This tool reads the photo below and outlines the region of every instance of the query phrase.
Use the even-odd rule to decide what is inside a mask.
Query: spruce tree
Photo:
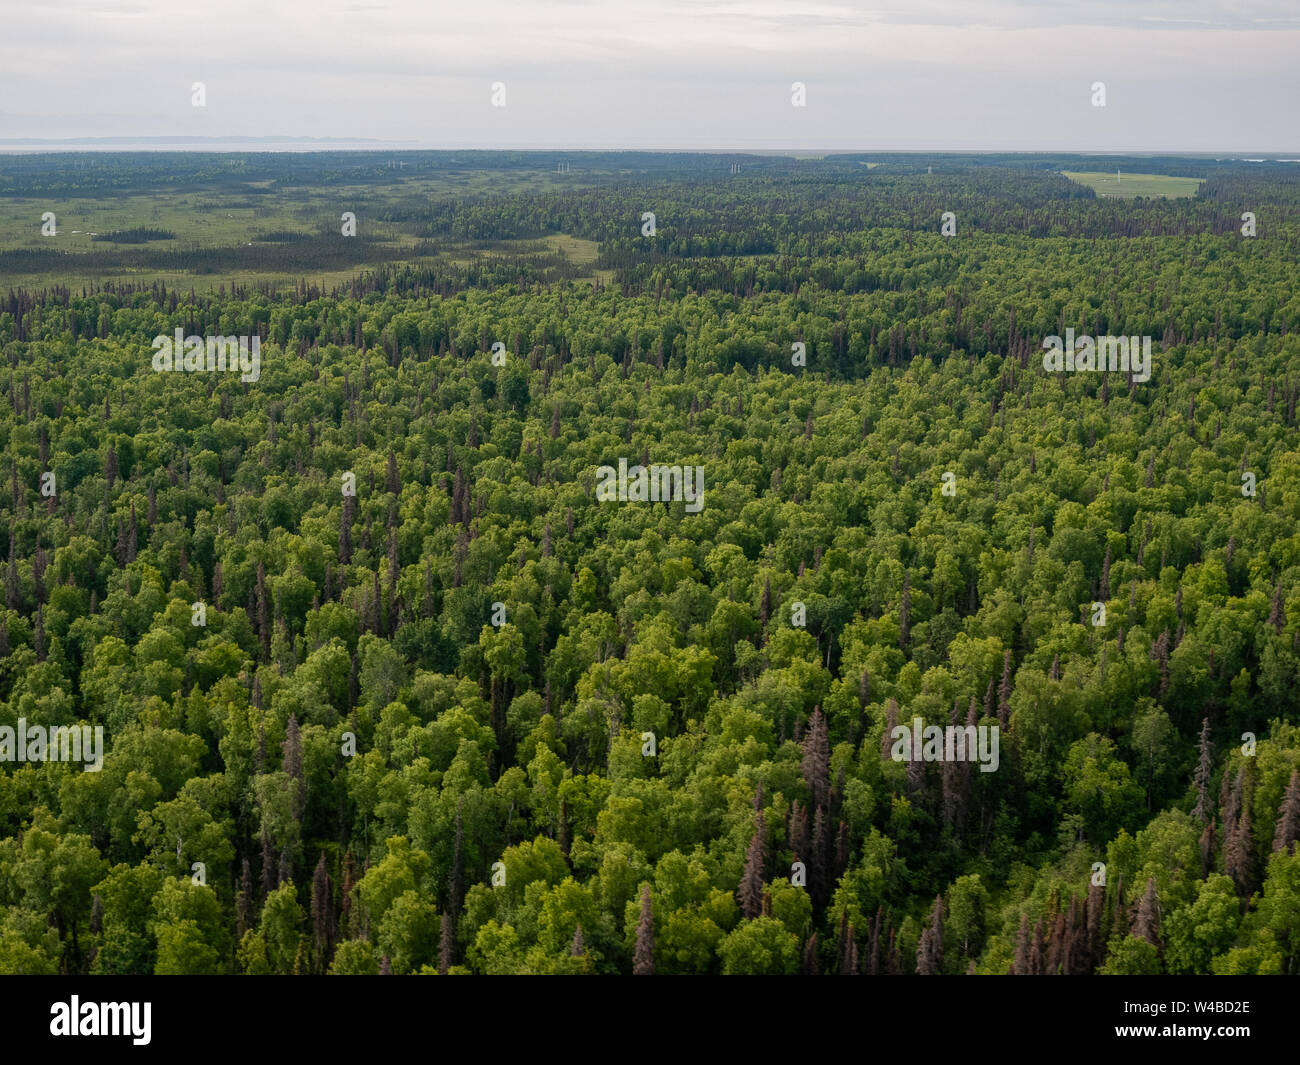
[[[815,930],[806,941],[801,952],[800,975],[818,975],[817,953],[818,935]]]
[[[1088,896],[1084,904],[1084,942],[1081,952],[1080,972],[1089,973],[1100,959],[1104,937],[1103,929],[1105,908],[1104,888],[1097,884],[1090,884]]]
[[[640,905],[640,915],[637,928],[633,964],[633,975],[654,975],[654,932],[651,896],[649,883],[643,883],[641,888]]]
[[[1029,960],[1029,975],[1043,975],[1045,967],[1045,957],[1046,949],[1044,920],[1040,917],[1035,924]]]
[[[15,610],[19,607],[19,591],[18,570],[16,558],[16,537],[14,529],[11,524],[9,539],[9,550],[6,570],[5,593],[5,599],[6,609]]]
[[[943,902],[941,896],[936,896],[932,907],[929,921],[918,942],[916,965],[917,975],[937,975],[942,972],[943,960]]]
[[[1012,690],[1011,659],[1011,650],[1005,650],[1004,655],[1002,676],[998,691],[997,715],[1001,728],[1006,729],[1009,719],[1009,700]]]
[[[1212,817],[1206,825],[1199,840],[1199,850],[1201,861],[1201,869],[1200,878],[1204,879],[1208,876],[1213,860],[1216,847],[1216,819]]]
[[[305,781],[303,777],[303,757],[300,730],[295,713],[291,711],[287,722],[285,738],[281,745],[282,753],[282,768],[294,783],[293,804],[293,816],[297,821],[301,822],[305,801]]]
[[[830,782],[830,753],[826,722],[820,706],[816,706],[803,744],[802,775],[808,786],[814,809],[820,809],[828,803]]]
[[[911,594],[910,587],[910,573],[905,571],[903,579],[899,617],[899,645],[900,649],[906,650],[910,635]]]
[[[453,925],[451,916],[445,912],[440,916],[440,934],[438,970],[440,975],[447,975],[453,959]]]
[[[829,858],[829,833],[825,806],[819,806],[815,812],[812,845],[812,851],[808,881],[809,892],[815,905],[820,908],[826,905],[829,888],[827,873]]]
[[[1017,938],[1015,950],[1010,970],[1010,975],[1028,975],[1032,974],[1031,963],[1031,933],[1028,915],[1022,912]]]
[[[351,562],[352,550],[351,531],[355,502],[355,497],[351,495],[344,495],[342,503],[338,539],[337,561],[340,566],[346,566]]]
[[[1251,813],[1245,783],[1245,767],[1237,772],[1230,799],[1229,812],[1233,815],[1231,830],[1225,817],[1224,848],[1224,860],[1225,872],[1234,882],[1240,894],[1249,895],[1253,880],[1253,847]]]
[[[883,919],[883,904],[878,908],[869,930],[867,954],[864,962],[867,975],[879,975],[881,971],[881,938]]]
[[[242,862],[242,871],[239,883],[239,890],[235,899],[236,941],[242,940],[243,935],[251,926],[251,920],[253,887],[250,862],[246,856]]]
[[[755,826],[747,853],[745,864],[738,890],[738,898],[743,916],[750,919],[758,917],[761,912],[764,883],[765,857],[765,830],[763,813],[759,812],[755,816]],[[649,896],[643,895],[643,908],[647,904],[645,900]]]
[[[1292,769],[1288,785],[1279,809],[1272,848],[1273,852],[1285,851],[1288,855],[1294,853],[1296,843],[1300,838],[1300,770]]]
[[[1157,664],[1159,676],[1156,695],[1162,699],[1167,692],[1169,685],[1169,668],[1170,636],[1167,628],[1160,633],[1151,650],[1150,656]]]
[[[887,760],[891,759],[892,737],[894,728],[898,726],[899,705],[896,699],[892,697],[888,700],[886,711],[886,726],[882,733],[881,740],[881,760]]]
[[[1048,935],[1045,962],[1045,972],[1049,975],[1058,975],[1068,971],[1064,969],[1068,948],[1069,926],[1066,912],[1057,912]]]
[[[315,970],[318,974],[324,972],[331,953],[332,927],[332,911],[331,882],[327,871],[325,855],[322,849],[313,876],[311,895],[311,906]]]
[[[1199,745],[1199,759],[1193,782],[1197,790],[1197,800],[1192,816],[1203,823],[1210,816],[1211,810],[1209,788],[1212,771],[1212,759],[1210,745],[1210,728],[1208,715],[1202,721]]]
[[[342,939],[349,939],[354,938],[355,930],[353,926],[353,901],[355,865],[351,848],[349,847],[344,856],[342,880],[340,895],[340,935]]]
[[[263,900],[277,886],[276,871],[276,860],[269,835],[264,828],[260,839],[262,844],[261,863],[261,876],[262,896]]]
[[[1159,921],[1159,904],[1154,877],[1150,877],[1143,895],[1137,905],[1133,921],[1129,929],[1129,934],[1144,939],[1158,947],[1161,943],[1158,935]]]

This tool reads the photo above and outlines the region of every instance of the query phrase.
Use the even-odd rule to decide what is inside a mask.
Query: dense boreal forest
[[[0,507],[7,527],[0,618],[0,727],[102,726],[103,764],[0,760],[0,973],[1300,974],[1300,168],[1202,159],[1119,159],[1127,170],[1205,178],[1193,198],[1108,200],[1061,175],[1117,162],[1050,157],[842,156],[813,160],[693,155],[612,157],[580,186],[411,197],[425,169],[453,186],[461,169],[555,170],[555,156],[411,153],[397,223],[431,253],[402,260],[338,236],[334,211],[306,238],[261,220],[262,243],[191,250],[155,247],[169,232],[123,230],[84,254],[140,276],[82,288],[59,284],[59,250],[0,250],[0,271],[49,272],[45,288],[0,286]],[[392,180],[381,161],[288,156],[107,156],[92,167],[22,156],[0,166],[0,198],[132,189]],[[1064,332],[1152,337],[1152,374],[1045,372],[1042,342]],[[154,371],[152,340],[176,332],[258,338],[261,374]],[[621,462],[702,467],[702,503],[598,501],[598,468]],[[998,764],[894,758],[894,728],[915,721],[999,730]],[[149,278],[151,268],[219,274],[277,258],[301,283],[182,289]],[[348,283],[324,287],[305,276],[323,256],[361,267]],[[599,243],[595,263],[577,264],[543,240],[557,234]],[[435,255],[449,241],[480,242],[473,258]]]

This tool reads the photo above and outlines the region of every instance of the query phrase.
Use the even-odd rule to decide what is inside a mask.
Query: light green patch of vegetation
[[[1100,196],[1120,198],[1150,197],[1181,198],[1193,197],[1204,179],[1166,175],[1137,173],[1093,172],[1061,171],[1067,178],[1091,188]]]

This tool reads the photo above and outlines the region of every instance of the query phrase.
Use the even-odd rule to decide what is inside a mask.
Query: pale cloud
[[[258,136],[371,137],[441,147],[999,148],[1103,150],[1284,150],[1298,147],[1300,13],[1294,0],[909,0],[905,3],[693,0],[433,0],[230,0],[221,4],[188,0],[50,0],[39,7],[0,0],[0,136]],[[489,85],[507,82],[508,108],[489,107]],[[790,107],[792,81],[808,83],[808,108]],[[1091,108],[1089,85],[1107,82],[1108,107]],[[189,106],[193,81],[207,84],[207,108]]]

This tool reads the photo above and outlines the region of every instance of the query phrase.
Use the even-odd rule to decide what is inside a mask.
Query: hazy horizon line
[[[224,144],[249,144],[248,150],[270,154],[285,151],[268,144],[302,144],[339,145],[323,150],[361,153],[368,151],[419,152],[505,152],[544,153],[567,152],[596,154],[641,153],[680,154],[743,154],[778,157],[848,155],[872,153],[970,155],[1106,155],[1196,157],[1221,158],[1225,156],[1261,158],[1265,161],[1300,161],[1300,148],[1266,149],[1255,147],[1236,147],[1187,149],[1116,147],[1065,148],[1061,147],[1017,147],[919,146],[899,147],[884,145],[841,147],[787,146],[750,147],[732,146],[689,147],[669,145],[640,146],[546,145],[486,145],[468,144],[436,145],[412,141],[388,141],[372,138],[293,136],[150,136],[146,137],[0,138],[0,154],[25,154],[21,149],[44,149],[50,153],[79,150],[126,151],[129,145],[150,145],[151,151],[170,152],[185,150],[178,146]],[[1279,156],[1296,156],[1296,159],[1283,159]]]

